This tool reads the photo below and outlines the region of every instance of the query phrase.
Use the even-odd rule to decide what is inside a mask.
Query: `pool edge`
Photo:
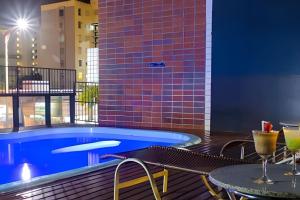
[[[100,163],[92,166],[87,166],[75,169],[48,175],[41,176],[31,179],[29,182],[25,181],[17,181],[5,184],[1,184],[0,187],[0,194],[4,194],[10,192],[21,190],[30,189],[30,188],[56,181],[68,178],[93,172],[98,170],[103,169],[114,166],[121,162],[121,160],[115,159],[114,160],[108,161],[104,163]],[[172,132],[174,133],[181,134],[186,136],[190,139],[188,141],[177,144],[171,145],[170,146],[177,148],[182,148],[190,146],[201,143],[202,139],[198,136],[187,133],[177,132]]]

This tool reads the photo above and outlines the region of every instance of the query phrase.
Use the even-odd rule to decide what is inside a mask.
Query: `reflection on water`
[[[23,181],[27,181],[31,179],[31,172],[28,164],[26,163],[24,163],[21,171],[21,178]]]
[[[0,166],[3,165],[13,165],[14,163],[14,149],[12,144],[1,144],[1,141],[0,144]]]
[[[292,181],[292,187],[295,188],[296,188],[296,176],[293,176]]]
[[[89,152],[88,155],[88,166],[90,166],[100,163],[100,155],[97,153]]]

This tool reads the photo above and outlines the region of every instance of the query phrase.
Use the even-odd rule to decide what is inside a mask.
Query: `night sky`
[[[12,26],[12,25],[17,18],[24,17],[38,20],[38,19],[40,15],[40,8],[41,4],[45,4],[50,3],[63,1],[65,0],[0,0],[0,26]]]

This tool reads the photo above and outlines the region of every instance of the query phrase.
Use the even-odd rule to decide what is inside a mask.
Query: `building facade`
[[[98,24],[98,5],[97,0],[92,0],[88,3],[83,2],[76,0],[71,0],[62,2],[49,4],[41,6],[41,24],[39,41],[38,60],[39,65],[42,66],[59,68],[76,69],[77,73],[77,81],[86,81],[87,67],[87,49],[90,48],[95,47],[95,23]]]

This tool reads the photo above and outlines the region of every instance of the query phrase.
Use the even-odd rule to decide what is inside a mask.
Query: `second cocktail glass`
[[[253,130],[252,132],[255,145],[255,149],[257,153],[262,159],[262,163],[263,173],[262,177],[258,178],[254,182],[258,184],[271,184],[275,183],[267,176],[267,162],[269,157],[273,155],[273,154],[276,150],[276,144],[278,136],[278,131],[276,131],[266,132],[257,130]]]
[[[283,128],[284,135],[287,147],[291,152],[293,156],[293,168],[291,172],[288,172],[284,174],[287,175],[291,175],[296,176],[300,175],[300,173],[298,170],[297,172],[296,163],[296,154],[300,149],[300,132],[299,128],[289,127],[287,128]]]

